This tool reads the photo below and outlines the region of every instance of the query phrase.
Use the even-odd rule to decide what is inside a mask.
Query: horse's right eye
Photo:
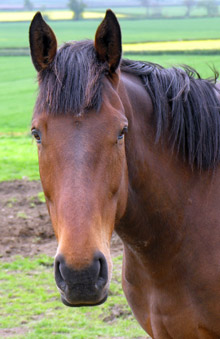
[[[39,130],[38,132],[38,130],[34,128],[34,129],[31,130],[31,133],[34,137],[37,143],[40,144],[41,142],[41,135]]]

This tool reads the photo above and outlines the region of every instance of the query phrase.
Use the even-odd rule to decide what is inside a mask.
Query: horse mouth
[[[55,260],[55,277],[56,283],[61,295],[61,299],[64,305],[71,307],[90,306],[100,305],[100,304],[104,303],[108,296],[109,283],[108,274],[108,267],[107,262],[104,256],[101,252],[97,252],[94,256],[91,264],[87,267],[81,270],[77,270],[70,267],[65,264],[65,259],[62,255],[58,255]]]
[[[63,294],[61,294],[61,300],[65,306],[72,307],[80,307],[93,306],[97,306],[102,304],[107,300],[108,296],[108,292],[106,292],[104,296],[100,299],[92,301],[91,300],[85,301],[87,300],[75,301],[77,300],[72,301],[68,300],[67,302],[67,300]]]

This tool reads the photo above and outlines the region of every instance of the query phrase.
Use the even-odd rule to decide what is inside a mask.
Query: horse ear
[[[121,33],[120,26],[117,19],[115,15],[111,10],[107,10],[105,17],[98,28],[96,32],[95,39],[95,48],[99,59],[103,62],[107,61],[109,65],[110,72],[115,72],[115,71],[119,65],[121,57],[122,52],[121,39]]]
[[[37,12],[32,21],[29,30],[29,38],[31,53],[32,60],[35,67],[38,72],[48,67],[48,66],[53,60],[55,56],[57,49],[57,41],[54,33],[50,27],[46,23],[43,19],[41,13]]]

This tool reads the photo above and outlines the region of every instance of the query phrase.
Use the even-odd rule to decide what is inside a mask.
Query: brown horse
[[[109,247],[114,228],[124,242],[123,277],[123,288],[128,302],[141,326],[154,338],[192,339],[197,338],[220,338],[220,173],[218,164],[220,159],[220,112],[217,87],[214,81],[203,80],[193,69],[164,69],[158,65],[121,59],[121,34],[118,22],[114,14],[108,10],[96,33],[94,42],[86,41],[66,43],[58,51],[55,34],[38,13],[34,16],[30,29],[30,41],[32,60],[38,72],[39,91],[32,122],[32,132],[38,144],[40,174],[48,209],[58,242],[58,247],[55,262],[55,279],[61,294],[63,303],[69,306],[96,305],[103,303],[107,298],[112,266]]]

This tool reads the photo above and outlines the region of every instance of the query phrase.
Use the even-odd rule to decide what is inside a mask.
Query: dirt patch
[[[25,337],[25,335],[27,331],[27,329],[19,327],[15,327],[17,328],[0,328],[0,338],[9,338],[16,335],[17,337],[17,335],[21,335]]]
[[[57,244],[45,203],[42,200],[42,190],[41,183],[37,181],[18,180],[20,181],[4,182],[0,182],[0,209],[1,213],[0,222],[0,257],[6,259],[15,255],[32,256],[42,253],[51,256],[55,256]],[[113,256],[122,253],[122,243],[115,233],[114,235],[113,233],[111,251]]]

